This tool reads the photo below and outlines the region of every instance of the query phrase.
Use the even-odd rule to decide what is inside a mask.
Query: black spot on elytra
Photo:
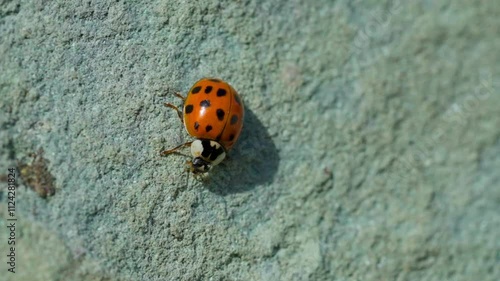
[[[206,132],[210,132],[212,130],[212,126],[211,125],[207,125],[205,129],[206,129]]]
[[[238,94],[235,94],[234,96],[236,101],[240,106],[241,104],[241,100]]]
[[[210,81],[220,83],[221,81],[221,80],[213,78],[211,79],[207,79]]]
[[[210,101],[208,100],[204,100],[200,102],[200,106],[203,107],[209,107],[210,105]]]
[[[233,135],[232,133],[229,137],[229,141],[233,141],[235,137],[234,133]]]
[[[238,121],[238,116],[236,115],[232,115],[230,122],[231,125],[233,125],[237,123]]]
[[[196,86],[198,87],[193,88],[191,92],[192,94],[196,94],[197,93],[201,90],[201,86]]]
[[[185,113],[188,114],[192,112],[194,108],[193,105],[187,105],[185,108]]]
[[[213,87],[211,86],[207,86],[204,91],[206,93],[204,94],[209,94],[212,90]]]
[[[218,97],[221,97],[226,95],[227,91],[224,89],[218,89],[217,94]]]
[[[198,131],[199,125],[199,124],[196,120],[194,124],[194,128],[197,132]]]
[[[220,109],[217,109],[216,113],[217,115],[218,120],[223,121],[224,119],[225,114],[224,110]]]

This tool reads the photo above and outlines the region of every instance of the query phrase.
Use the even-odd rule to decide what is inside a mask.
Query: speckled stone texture
[[[41,147],[57,187],[56,195],[45,200],[20,184],[16,198],[19,221],[19,275],[6,275],[8,280],[437,280],[500,280],[500,6],[497,1],[313,1],[284,0],[254,1],[83,1],[1,0],[0,5],[0,174]],[[194,82],[204,76],[220,77],[230,82],[241,94],[247,109],[244,132],[235,148],[205,183],[198,181],[184,171],[185,156],[159,157],[159,151],[189,140],[175,112],[163,106],[164,101],[180,105],[173,92],[185,93]],[[3,186],[0,193],[0,257],[6,252],[6,194]],[[1,258],[0,269],[3,277],[7,266]]]

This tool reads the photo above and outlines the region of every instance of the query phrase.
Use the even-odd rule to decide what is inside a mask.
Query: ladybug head
[[[194,140],[191,145],[191,152],[194,160],[190,163],[191,169],[195,174],[204,173],[208,172],[213,166],[217,165],[224,159],[226,154],[225,150],[218,142],[211,140]]]
[[[208,172],[211,169],[212,165],[208,162],[204,160],[200,157],[195,157],[191,163],[190,162],[191,170],[194,174],[199,174]]]

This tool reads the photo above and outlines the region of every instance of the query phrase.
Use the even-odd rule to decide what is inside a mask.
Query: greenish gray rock
[[[319,1],[78,1],[4,0],[0,2],[0,175],[41,148],[56,186],[56,194],[44,200],[19,180],[16,196],[16,214],[19,219],[17,275],[6,275],[9,280],[429,280],[500,280],[500,79],[500,6],[494,1]],[[190,139],[175,113],[162,105],[165,101],[180,104],[173,92],[185,93],[194,82],[205,75],[227,79],[241,94],[247,109],[244,131],[235,148],[205,183],[184,172],[185,156],[160,157],[158,153]],[[7,252],[7,193],[4,187],[0,192],[0,256]],[[3,276],[7,269],[3,257],[0,267]]]

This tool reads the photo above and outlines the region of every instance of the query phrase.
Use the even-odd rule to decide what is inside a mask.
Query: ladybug
[[[174,148],[160,152],[162,156],[177,152],[178,149],[185,147],[190,147],[193,160],[188,162],[191,171],[195,174],[201,174],[206,173],[214,166],[222,162],[228,152],[235,144],[242,130],[244,115],[244,106],[239,95],[233,87],[225,81],[214,78],[203,78],[195,83],[190,89],[186,98],[178,93],[174,94],[184,101],[183,110],[181,111],[175,106],[169,103],[165,103],[164,105],[175,110],[183,123],[189,135],[197,140],[187,142]]]

